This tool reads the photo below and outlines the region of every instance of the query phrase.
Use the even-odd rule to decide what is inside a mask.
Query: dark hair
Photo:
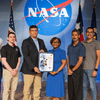
[[[80,33],[78,29],[75,29],[71,32],[74,33],[72,32],[77,32],[79,36],[80,34]]]
[[[8,37],[7,35],[8,38],[10,34],[13,34],[14,34],[16,38],[16,34],[13,32],[8,33]]]
[[[50,41],[51,45],[52,44],[54,40],[58,39],[59,44],[60,43],[59,47],[61,44],[61,40],[59,38],[55,37],[53,37]]]
[[[38,31],[38,27],[35,25],[31,25],[29,28],[29,32],[31,28],[37,28]]]
[[[92,29],[94,33],[94,29],[91,27],[89,27],[86,29],[86,33],[88,29]]]

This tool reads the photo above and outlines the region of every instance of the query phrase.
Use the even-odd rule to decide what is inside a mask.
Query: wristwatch
[[[95,68],[94,70],[97,71],[99,70]]]

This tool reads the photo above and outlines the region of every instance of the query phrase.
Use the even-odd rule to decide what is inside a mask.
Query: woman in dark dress
[[[60,98],[65,96],[64,81],[63,68],[65,67],[66,63],[66,55],[65,51],[59,48],[60,44],[61,44],[61,40],[59,38],[55,37],[53,38],[52,38],[50,42],[53,47],[53,49],[51,50],[49,50],[49,52],[53,52],[54,54],[54,71],[49,73],[47,78],[46,91],[46,96],[48,97],[52,97],[53,99],[54,100],[60,100]]]

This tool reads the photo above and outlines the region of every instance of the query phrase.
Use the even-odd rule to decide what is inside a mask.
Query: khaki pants
[[[11,72],[9,70],[5,69],[3,69],[3,100],[8,100],[9,94],[9,88],[10,90],[10,100],[15,100],[14,97],[17,86],[19,77],[19,71],[18,71],[16,76],[12,76]],[[10,88],[11,85],[11,90]]]
[[[35,100],[39,100],[40,98],[41,84],[41,74],[31,75],[27,74],[23,74],[24,78],[24,88],[23,93],[24,95],[23,100],[31,100],[30,88],[32,84],[33,83],[34,90],[33,91],[33,99]],[[34,81],[34,84],[33,82]]]

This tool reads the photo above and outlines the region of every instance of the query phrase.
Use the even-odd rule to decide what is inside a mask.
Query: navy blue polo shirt
[[[79,43],[75,46],[72,45],[74,44],[70,44],[68,47],[67,54],[69,57],[69,67],[71,65],[75,66],[79,59],[79,57],[85,57],[86,50],[84,46],[81,42],[77,42]],[[83,63],[82,64],[83,66]]]

